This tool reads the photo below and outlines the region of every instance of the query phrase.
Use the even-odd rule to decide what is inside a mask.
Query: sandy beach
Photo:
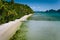
[[[7,23],[0,25],[0,40],[9,40],[9,38],[11,38],[15,32],[19,29],[19,25],[20,27],[22,23],[22,21],[28,20],[26,19],[32,15],[33,14],[28,14],[30,15],[26,15],[20,18],[21,19],[16,19],[15,21],[11,21]]]

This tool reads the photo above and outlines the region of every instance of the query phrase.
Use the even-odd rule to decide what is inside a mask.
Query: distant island
[[[56,10],[52,9],[44,11],[34,11],[34,13],[60,13],[60,9]]]
[[[56,10],[52,9],[44,11],[47,13],[47,12],[51,12],[60,13],[60,9]]]

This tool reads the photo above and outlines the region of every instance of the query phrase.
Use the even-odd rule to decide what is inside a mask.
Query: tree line
[[[6,0],[0,0],[0,24],[6,23],[10,21],[12,21],[16,19],[18,19],[25,15],[27,15],[33,13],[33,10],[27,5],[15,3],[14,0],[10,0],[9,2]]]

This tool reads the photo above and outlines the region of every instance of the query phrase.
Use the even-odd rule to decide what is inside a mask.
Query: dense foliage
[[[3,1],[5,0],[0,0],[0,24],[7,23],[7,22],[12,21],[21,17],[25,15],[27,15],[31,13],[33,13],[33,11],[29,6],[22,4],[14,3],[14,0],[11,0],[11,2]]]

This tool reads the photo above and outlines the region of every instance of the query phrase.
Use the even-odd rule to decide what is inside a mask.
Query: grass
[[[26,40],[26,37],[27,27],[24,23],[24,21],[22,25],[21,25],[19,30],[17,31],[16,32],[12,38],[9,39],[11,40]]]

